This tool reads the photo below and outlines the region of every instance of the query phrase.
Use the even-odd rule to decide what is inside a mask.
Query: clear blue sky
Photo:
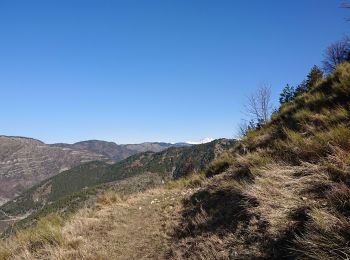
[[[341,1],[333,0],[268,0],[264,1],[228,0],[127,0],[94,0],[51,0],[33,1],[1,0],[0,5],[0,88],[1,92],[0,113],[0,134],[27,136],[37,138],[49,143],[58,142],[73,142],[86,139],[101,139],[114,141],[118,143],[135,143],[145,141],[183,141],[200,139],[206,137],[233,137],[238,123],[244,116],[242,112],[246,95],[252,92],[260,82],[268,81],[273,87],[274,99],[277,104],[279,92],[286,83],[297,84],[303,79],[312,65],[320,63],[325,47],[349,31],[350,23],[344,19],[350,12],[339,8]]]

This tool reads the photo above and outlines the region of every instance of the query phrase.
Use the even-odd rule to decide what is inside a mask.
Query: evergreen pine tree
[[[280,95],[280,99],[279,100],[280,104],[287,103],[285,102],[289,102],[294,98],[295,94],[295,90],[294,87],[289,85],[290,84],[287,84]]]
[[[295,92],[295,96],[297,96],[304,93],[309,91],[312,87],[314,87],[319,80],[323,78],[323,71],[316,65],[312,67],[312,68],[307,76],[306,80],[305,80],[297,87]]]

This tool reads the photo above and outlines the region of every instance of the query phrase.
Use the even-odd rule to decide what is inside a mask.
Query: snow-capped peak
[[[193,145],[202,144],[208,143],[214,140],[213,138],[208,138],[208,137],[201,140],[197,141],[187,141],[186,143]]]

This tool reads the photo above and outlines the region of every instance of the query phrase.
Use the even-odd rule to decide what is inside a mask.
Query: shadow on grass
[[[223,236],[228,232],[233,232],[237,229],[237,225],[239,224],[247,226],[252,216],[247,210],[247,206],[243,204],[250,204],[250,206],[257,206],[257,200],[247,200],[243,195],[236,191],[228,188],[226,189],[217,190],[212,192],[207,190],[200,191],[194,194],[183,202],[185,210],[182,215],[182,222],[179,229],[177,231],[177,238],[183,238],[187,236],[194,236],[206,233],[210,233]]]
[[[296,235],[301,236],[305,232],[305,228],[307,223],[309,219],[309,215],[308,213],[310,209],[307,207],[302,207],[290,213],[290,218],[296,222],[290,229],[285,231],[277,240],[273,240],[269,239],[264,246],[264,250],[270,259],[300,259],[300,254],[293,249],[297,247],[296,246],[294,240]]]
[[[277,239],[270,237],[268,232],[269,224],[264,217],[251,212],[257,212],[249,209],[260,206],[258,200],[254,198],[248,197],[239,190],[234,187],[221,187],[217,184],[195,193],[189,198],[183,201],[183,205],[184,209],[182,213],[180,222],[171,236],[173,244],[169,252],[168,257],[174,257],[174,253],[188,259],[197,259],[203,257],[222,259],[294,259],[298,257],[297,253],[290,248],[295,248],[293,242],[296,235],[301,235],[304,233],[306,224],[309,219],[308,208],[301,208],[291,212],[289,216],[295,223],[291,228],[282,232]],[[245,172],[232,176],[224,181],[242,179],[243,176],[244,182],[253,181],[252,175]],[[221,253],[223,256],[217,258]],[[219,242],[215,239],[219,238]]]

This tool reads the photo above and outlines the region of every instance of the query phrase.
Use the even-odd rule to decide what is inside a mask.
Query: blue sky
[[[146,141],[180,141],[195,140],[207,137],[234,137],[237,123],[246,116],[242,113],[246,97],[262,82],[269,82],[272,86],[274,100],[277,104],[279,93],[286,83],[296,84],[303,80],[312,65],[321,63],[323,50],[332,42],[342,37],[350,29],[350,23],[344,21],[350,12],[339,8],[341,1],[331,0],[285,0],[248,1],[242,0],[146,0],[94,1],[84,0],[34,1],[0,0],[0,88],[1,92],[0,113],[0,134],[27,136],[37,138],[49,143],[58,142],[72,142],[88,139],[101,139],[124,143],[136,143]]]

